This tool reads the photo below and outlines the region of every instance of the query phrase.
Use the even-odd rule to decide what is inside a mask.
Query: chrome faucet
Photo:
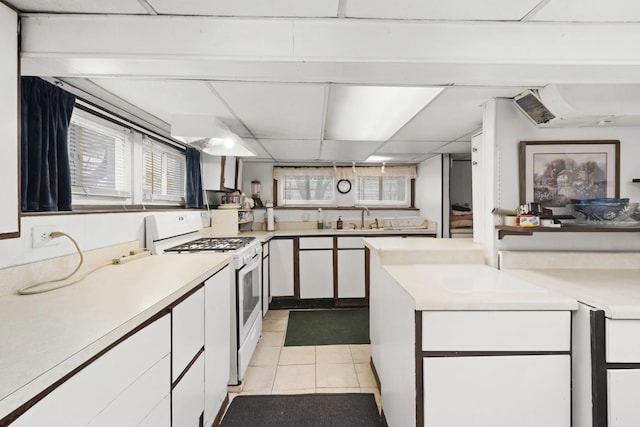
[[[370,212],[368,208],[365,206],[362,207],[361,216],[361,229],[363,229],[365,228],[364,223],[364,216],[366,210],[367,216],[370,216]]]

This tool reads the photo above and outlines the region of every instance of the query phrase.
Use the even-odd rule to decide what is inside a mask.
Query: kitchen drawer
[[[608,406],[607,411],[608,427],[636,427],[640,418],[640,408],[637,397],[640,393],[640,370],[634,369],[620,369],[616,370],[610,369],[607,372],[607,394]]]
[[[423,311],[422,316],[422,347],[424,351],[570,351],[570,311]]]
[[[171,398],[169,394],[150,412],[138,426],[139,427],[171,427]]]
[[[333,237],[318,237],[316,238],[299,238],[299,249],[333,249]]]
[[[153,366],[125,390],[104,410],[88,425],[92,427],[100,426],[109,427],[114,426],[137,425],[144,420],[165,397],[169,396],[170,390],[170,355],[167,355]]]
[[[204,411],[204,376],[205,372],[204,361],[204,353],[201,353],[194,363],[177,384],[172,391],[172,412],[171,410],[172,425],[178,427],[198,426],[200,417]]]
[[[186,299],[182,301],[172,309],[172,381],[176,380],[204,345],[204,287],[202,287]]]
[[[337,245],[338,249],[364,249],[364,243],[362,237],[338,237],[337,241]]]
[[[606,362],[611,363],[640,363],[640,320],[624,319],[605,319],[606,343]]]
[[[119,344],[65,382],[31,408],[13,423],[13,427],[42,425],[61,426],[85,426],[149,369],[170,353],[170,316],[164,316]]]

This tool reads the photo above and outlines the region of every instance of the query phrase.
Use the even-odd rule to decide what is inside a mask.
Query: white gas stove
[[[241,383],[262,331],[261,292],[261,244],[255,237],[233,236],[206,236],[205,228],[209,223],[209,215],[198,212],[189,212],[185,213],[162,213],[146,216],[146,237],[147,247],[154,255],[171,254],[187,254],[197,252],[226,253],[232,256],[231,264],[235,271],[231,288],[231,360],[229,385],[237,385]]]

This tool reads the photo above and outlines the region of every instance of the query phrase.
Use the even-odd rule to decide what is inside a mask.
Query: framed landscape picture
[[[571,203],[571,199],[614,198],[619,197],[619,178],[620,142],[616,140],[605,140],[601,141],[520,141],[520,203],[537,202],[547,208],[562,207]]]

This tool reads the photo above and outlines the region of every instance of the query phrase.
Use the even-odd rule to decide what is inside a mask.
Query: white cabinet
[[[457,427],[480,426],[503,427],[569,427],[571,423],[571,361],[569,355],[523,355],[519,356],[456,357],[433,357],[424,359],[424,426],[433,427]]]
[[[271,296],[275,297],[282,296],[294,296],[294,239],[274,239],[270,241],[270,274]]]
[[[159,402],[168,396],[170,390],[169,371],[170,337],[170,316],[164,316],[117,345],[63,383],[26,412],[11,425],[16,427],[42,425],[65,426],[108,425],[113,419],[118,421],[112,425],[136,425],[152,412]],[[136,396],[134,406],[126,398]]]
[[[266,315],[269,309],[269,303],[271,302],[270,285],[270,263],[269,242],[265,242],[262,247],[263,248],[262,257],[262,299],[263,297],[262,306],[262,311],[263,317]]]
[[[337,278],[338,298],[365,298],[366,294],[365,287],[365,266],[364,245],[362,237],[338,237],[337,242]]]
[[[18,81],[18,17],[15,11],[0,3],[0,92],[2,96],[0,100],[0,191],[3,199],[0,205],[0,238],[6,238],[19,237],[20,223],[19,168],[18,170],[19,158],[18,152],[20,144],[18,139],[19,119],[18,108],[19,104]]]
[[[223,163],[223,180],[222,187],[228,189],[237,189],[236,180],[237,175],[236,162],[236,158],[231,156],[225,156]]]
[[[638,396],[640,393],[640,369],[610,369],[607,373],[607,394],[609,402],[607,411],[608,427],[636,427],[640,418],[640,405],[638,405]]]
[[[300,250],[299,255],[299,272],[300,294],[300,299],[323,298],[334,298],[333,273],[333,238],[329,237],[312,238],[300,238],[299,243]]]
[[[174,387],[172,391],[172,406],[171,417],[173,426],[188,427],[198,427],[200,424],[200,418],[203,412],[204,402],[204,377],[205,373],[204,356],[202,352],[186,373]]]
[[[221,162],[222,158],[219,156],[214,156],[203,153],[201,154],[202,162],[202,184],[204,189],[217,191],[221,190],[222,180],[222,166]]]
[[[227,266],[205,282],[204,290],[205,294],[205,332],[204,375],[205,393],[204,426],[211,426],[217,415],[227,395],[227,385],[229,377],[230,359],[230,344],[231,288],[232,284],[231,267]]]
[[[180,376],[204,345],[204,289],[202,286],[200,289],[181,302],[172,309],[172,381],[175,381]]]
[[[139,427],[171,427],[171,398],[169,394],[146,416],[138,426]]]

